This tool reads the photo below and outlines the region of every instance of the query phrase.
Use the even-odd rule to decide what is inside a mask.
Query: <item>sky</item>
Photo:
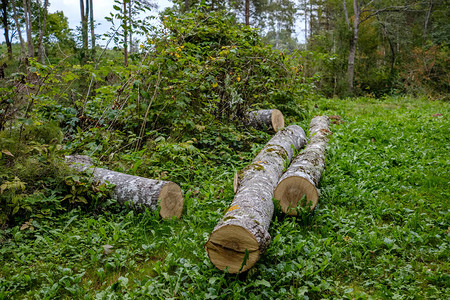
[[[80,25],[81,20],[80,7],[80,0],[50,0],[50,4],[49,11],[51,13],[58,11],[63,11],[64,15],[68,18],[69,23],[69,27],[73,29]],[[114,11],[113,7],[114,3],[114,0],[93,0],[94,12],[94,18],[96,23],[101,23],[96,28],[96,33],[101,35],[105,33],[110,29],[111,25],[109,21],[105,20],[105,17],[110,15],[110,12]],[[172,2],[168,0],[157,0],[153,2],[158,3],[158,7],[157,11],[163,11],[167,7],[172,6]],[[156,11],[151,13],[156,16]]]
[[[81,21],[80,4],[80,0],[50,0],[49,13],[53,13],[57,11],[63,11],[64,15],[68,18],[69,27],[74,30],[79,26]],[[105,20],[105,17],[110,15],[113,10],[114,0],[93,0],[94,12],[94,19],[96,24],[100,23],[95,30],[96,34],[102,35],[110,29],[112,25],[109,21]],[[164,9],[173,5],[171,1],[167,0],[155,0],[154,3],[158,4],[158,9],[154,9],[149,15],[157,15],[157,13],[164,10]],[[1,30],[0,39],[0,43],[4,42],[3,30]],[[100,39],[98,43],[102,45],[106,43]],[[14,38],[13,42],[18,42],[18,37]]]
[[[79,0],[50,0],[49,12],[52,13],[58,11],[63,11],[64,15],[68,18],[70,28],[74,29],[79,26],[81,21]],[[105,34],[111,27],[113,25],[104,18],[109,15],[113,10],[114,0],[93,0],[94,12],[94,17],[96,24],[101,23],[95,28],[95,33],[101,35]],[[163,11],[164,9],[173,5],[170,0],[153,0],[158,5],[158,9],[154,9],[151,14],[156,16],[158,12]],[[296,27],[302,31],[303,23],[298,20]],[[303,34],[297,33],[298,37],[300,41],[304,40]],[[4,42],[4,38],[3,34],[0,34],[0,43]],[[98,43],[103,45],[107,42],[101,40],[97,40]],[[17,43],[17,40],[13,41]]]

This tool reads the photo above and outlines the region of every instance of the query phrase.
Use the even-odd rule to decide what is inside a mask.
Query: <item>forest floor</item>
[[[243,274],[231,275],[218,270],[210,262],[203,247],[207,238],[233,198],[233,174],[249,162],[264,143],[253,145],[249,151],[238,151],[231,145],[226,145],[218,138],[212,142],[221,143],[224,150],[216,153],[207,149],[192,153],[180,150],[159,165],[159,171],[168,173],[168,178],[179,182],[185,196],[185,210],[180,220],[162,221],[155,212],[140,213],[112,204],[102,211],[91,212],[75,209],[50,217],[35,217],[28,227],[19,225],[2,231],[0,238],[0,299],[24,298],[33,299],[69,298],[74,299],[128,299],[138,298],[161,299],[267,299],[271,298],[302,299],[336,298],[361,299],[371,298],[400,299],[409,298],[450,299],[450,254],[449,167],[450,140],[449,103],[399,97],[388,97],[381,99],[364,98],[354,99],[320,99],[309,104],[309,117],[296,123],[307,129],[311,116],[322,114],[334,116],[325,172],[320,185],[321,193],[319,204],[313,213],[293,218],[276,211],[270,230],[272,242],[267,251],[254,268]],[[113,246],[108,254],[105,245]],[[262,135],[267,141],[270,135]]]

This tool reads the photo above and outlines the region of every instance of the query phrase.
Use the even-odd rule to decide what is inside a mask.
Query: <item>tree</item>
[[[38,58],[44,65],[44,53],[43,38],[45,33],[47,18],[48,11],[48,7],[49,3],[48,0],[44,0],[44,6],[42,10],[41,7],[41,1],[37,0],[38,5],[39,9],[39,29],[38,50]],[[43,19],[41,23],[41,12],[43,9]]]
[[[114,0],[115,4],[113,7],[116,12],[110,14],[110,17],[105,18],[114,25],[114,20],[117,19],[120,21],[120,28],[123,29],[119,32],[115,29],[113,33],[115,43],[123,45],[124,57],[124,65],[128,67],[128,55],[132,50],[133,41],[132,39],[133,33],[144,34],[148,29],[148,24],[144,24],[145,21],[140,20],[138,17],[139,13],[148,11],[158,6],[147,0]]]
[[[22,35],[20,22],[19,21],[19,16],[17,11],[16,0],[11,0],[11,3],[13,11],[13,15],[14,19],[20,42],[21,48],[21,52],[23,56],[26,52],[25,47],[25,43]]]
[[[95,60],[95,45],[96,47],[95,34],[94,17],[93,0],[89,0],[90,12],[90,21],[91,39],[91,48],[92,50],[91,55],[93,60]]]
[[[8,8],[9,0],[2,0],[2,22],[4,30],[4,35],[7,47],[8,58],[12,60],[12,47],[9,35],[9,27],[10,29],[9,19]]]
[[[32,35],[32,26],[31,5],[31,0],[23,0],[24,13],[25,19],[26,30],[27,38],[28,53],[28,57],[34,57],[34,47]]]

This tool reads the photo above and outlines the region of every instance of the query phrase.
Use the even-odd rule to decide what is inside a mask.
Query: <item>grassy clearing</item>
[[[179,149],[175,154],[167,150],[172,160],[147,161],[136,166],[137,154],[122,154],[121,162],[138,174],[159,175],[180,183],[185,194],[186,208],[181,220],[161,221],[155,213],[138,213],[110,204],[104,211],[88,212],[77,209],[53,217],[35,218],[31,223],[35,230],[20,230],[20,225],[1,232],[0,299],[13,298],[47,299],[52,298],[136,298],[251,299],[282,298],[295,299],[343,298],[356,299],[377,298],[396,299],[411,298],[444,299],[450,297],[449,233],[450,229],[449,198],[449,103],[403,98],[365,99],[320,99],[310,104],[310,117],[317,114],[338,115],[342,119],[331,126],[333,133],[328,152],[327,168],[322,179],[320,203],[313,214],[290,218],[277,211],[270,231],[273,241],[263,258],[249,272],[237,276],[226,274],[214,268],[209,261],[203,248],[208,236],[233,198],[232,181],[234,172],[249,162],[268,137],[264,134],[253,138],[256,142],[238,151],[220,138],[211,141],[212,147],[220,147],[218,151],[205,149],[198,152]],[[295,120],[307,129],[309,120]],[[109,254],[105,254],[104,245],[114,246]]]

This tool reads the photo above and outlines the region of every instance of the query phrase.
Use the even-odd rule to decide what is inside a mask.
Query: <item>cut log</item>
[[[266,110],[261,110],[249,112],[247,114],[247,119],[248,117],[247,123],[251,126],[257,129],[262,129],[267,128],[277,132],[285,126],[283,114],[277,109],[268,109]]]
[[[238,173],[239,186],[233,201],[224,216],[214,229],[207,242],[205,248],[212,263],[221,270],[227,269],[229,273],[236,273],[247,270],[253,266],[264,252],[270,243],[271,238],[268,232],[274,209],[272,198],[274,189],[283,171],[285,164],[290,162],[293,156],[294,149],[299,149],[306,144],[306,136],[304,130],[296,125],[291,125],[277,133],[258,154],[251,164]],[[247,252],[249,257],[244,261]]]
[[[325,167],[325,162],[326,148],[328,144],[328,139],[331,134],[329,130],[329,120],[327,116],[318,116],[313,118],[310,124],[310,141],[303,151],[294,159],[290,166],[280,179],[274,193],[274,198],[278,200],[282,211],[290,215],[297,215],[297,206],[303,197],[307,202],[299,205],[309,205],[312,211],[317,204],[319,196],[317,187],[319,183],[322,173]]]
[[[174,216],[180,218],[183,210],[184,200],[180,187],[175,183],[167,181],[156,180],[135,176],[125,174],[93,166],[92,160],[88,156],[78,155],[64,157],[68,165],[76,170],[81,172],[88,169],[92,170],[93,179],[105,183],[107,182],[115,185],[113,192],[113,198],[122,204],[128,202],[132,203],[134,208],[139,209],[147,208],[153,211],[160,207],[160,216],[165,219],[170,218]]]

